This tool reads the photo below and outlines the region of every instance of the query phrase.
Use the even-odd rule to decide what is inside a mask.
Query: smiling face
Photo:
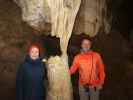
[[[87,39],[84,39],[82,42],[81,47],[84,52],[88,52],[90,50],[91,46],[91,41]]]
[[[39,58],[39,49],[36,47],[32,47],[29,52],[29,54],[31,58],[31,59],[35,60]]]

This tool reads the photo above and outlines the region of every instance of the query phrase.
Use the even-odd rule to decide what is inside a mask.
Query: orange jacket
[[[79,54],[76,56],[75,57],[73,63],[73,64],[70,69],[70,73],[72,74],[76,72],[79,68],[79,83],[82,85],[86,85],[93,86],[95,87],[99,85],[103,85],[104,83],[105,75],[104,68],[104,64],[103,64],[101,56],[97,53],[92,51],[88,51],[90,52],[83,54]]]

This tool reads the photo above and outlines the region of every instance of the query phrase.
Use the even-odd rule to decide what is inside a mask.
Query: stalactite
[[[88,35],[92,37],[96,36],[100,31],[102,28],[102,32],[108,33],[110,30],[110,24],[109,22],[110,18],[107,18],[107,10],[108,12],[107,5],[107,0],[82,0],[82,2],[81,7],[79,11],[78,18],[76,21],[74,29],[74,33],[78,35],[82,33],[86,33]]]

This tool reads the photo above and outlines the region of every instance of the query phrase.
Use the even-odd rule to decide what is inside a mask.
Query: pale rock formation
[[[72,100],[72,89],[70,88],[73,88],[69,85],[71,84],[69,80],[70,80],[68,69],[68,67],[63,65],[65,64],[63,63],[61,58],[58,56],[54,56],[56,57],[51,57],[48,61],[48,70],[49,86],[48,91],[47,100]]]
[[[107,19],[107,0],[82,0],[81,7],[79,11],[79,14],[78,14],[74,29],[74,33],[78,35],[78,34],[85,33],[90,36],[92,37],[96,36],[101,29],[105,31],[105,33],[108,33],[110,30],[110,25],[109,21],[110,19],[111,18]]]

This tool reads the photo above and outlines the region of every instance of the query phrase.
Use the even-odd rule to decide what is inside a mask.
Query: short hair
[[[83,38],[81,41],[81,45],[85,39],[86,40],[87,40],[92,43],[92,39],[88,37],[89,38],[85,37],[87,38]]]

